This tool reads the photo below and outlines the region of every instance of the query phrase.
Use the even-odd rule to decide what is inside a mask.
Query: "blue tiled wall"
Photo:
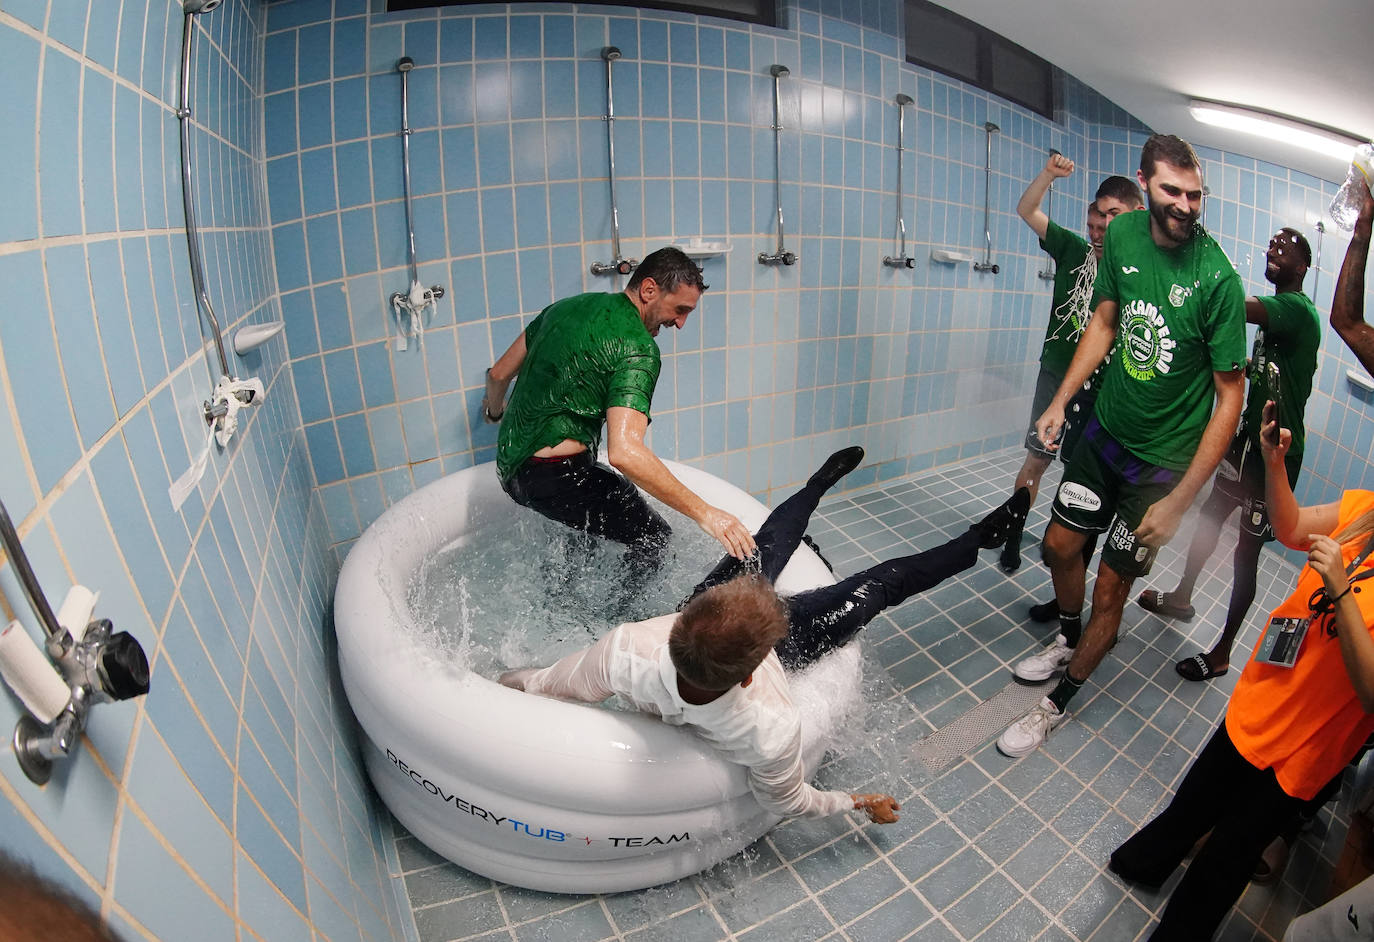
[[[167,489],[207,444],[199,407],[211,387],[191,290],[181,209],[175,104],[183,16],[176,0],[15,0],[0,10],[0,87],[5,88],[7,128],[0,140],[5,209],[0,214],[0,493],[54,607],[74,582],[101,592],[96,613],[138,637],[152,661],[152,693],[140,701],[96,706],[83,744],[42,789],[23,777],[7,743],[21,708],[9,691],[0,692],[0,845],[92,903],[126,939],[311,939],[392,939],[400,924],[379,853],[381,828],[355,757],[347,712],[338,698],[325,614],[331,589],[330,536],[314,484],[283,338],[233,363],[240,376],[260,376],[268,392],[227,449],[213,449],[205,477],[180,511],[173,511]],[[265,10],[257,1],[229,0],[195,27],[193,152],[210,295],[227,329],[280,317],[262,172],[260,96]],[[0,571],[0,607],[38,638],[39,628],[7,559]]]

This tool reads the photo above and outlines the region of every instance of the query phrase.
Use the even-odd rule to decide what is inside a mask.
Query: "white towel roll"
[[[16,619],[0,632],[0,674],[33,715],[43,723],[51,723],[64,709],[70,698],[70,689],[57,669]]]

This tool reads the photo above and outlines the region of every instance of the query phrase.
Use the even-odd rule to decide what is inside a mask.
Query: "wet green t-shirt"
[[[1292,430],[1292,441],[1286,461],[1294,477],[1300,465],[1305,443],[1305,406],[1311,392],[1321,338],[1321,319],[1312,301],[1302,291],[1256,298],[1265,307],[1269,324],[1257,331],[1251,356],[1249,392],[1244,413],[1244,428],[1257,455],[1264,403],[1271,395],[1266,371],[1268,362],[1276,362],[1280,372],[1280,426]]]
[[[1149,212],[1119,214],[1108,226],[1096,282],[1097,297],[1118,303],[1118,332],[1095,411],[1103,428],[1136,455],[1160,467],[1183,471],[1190,463],[1211,414],[1215,391],[1212,373],[1241,369],[1245,360],[1244,295],[1239,277],[1216,241],[1200,229],[1191,240],[1173,249],[1161,249],[1151,240]]]
[[[1093,276],[1096,270],[1096,259],[1088,242],[1050,220],[1044,237],[1038,243],[1054,259],[1056,267],[1051,310],[1040,358],[1041,365],[1060,377],[1066,374],[1081,335],[1091,315]]]
[[[584,294],[561,300],[544,309],[525,330],[527,352],[500,426],[497,457],[497,472],[504,482],[538,450],[569,439],[584,443],[593,453],[599,444],[607,409],[621,405],[649,415],[651,399],[660,371],[660,352],[634,305],[623,292]]]

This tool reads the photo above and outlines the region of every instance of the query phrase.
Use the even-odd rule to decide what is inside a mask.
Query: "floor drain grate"
[[[988,699],[946,725],[918,741],[911,749],[912,756],[922,761],[930,771],[937,772],[953,761],[976,749],[1023,715],[1044,696],[1051,685],[1046,683],[1030,685],[1013,682]]]

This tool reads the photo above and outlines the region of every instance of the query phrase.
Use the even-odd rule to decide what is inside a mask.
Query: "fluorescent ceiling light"
[[[1194,118],[1207,124],[1251,134],[1299,147],[1336,158],[1348,164],[1352,160],[1354,148],[1363,142],[1353,136],[1330,129],[1289,118],[1247,108],[1195,99],[1189,102],[1189,109]]]

